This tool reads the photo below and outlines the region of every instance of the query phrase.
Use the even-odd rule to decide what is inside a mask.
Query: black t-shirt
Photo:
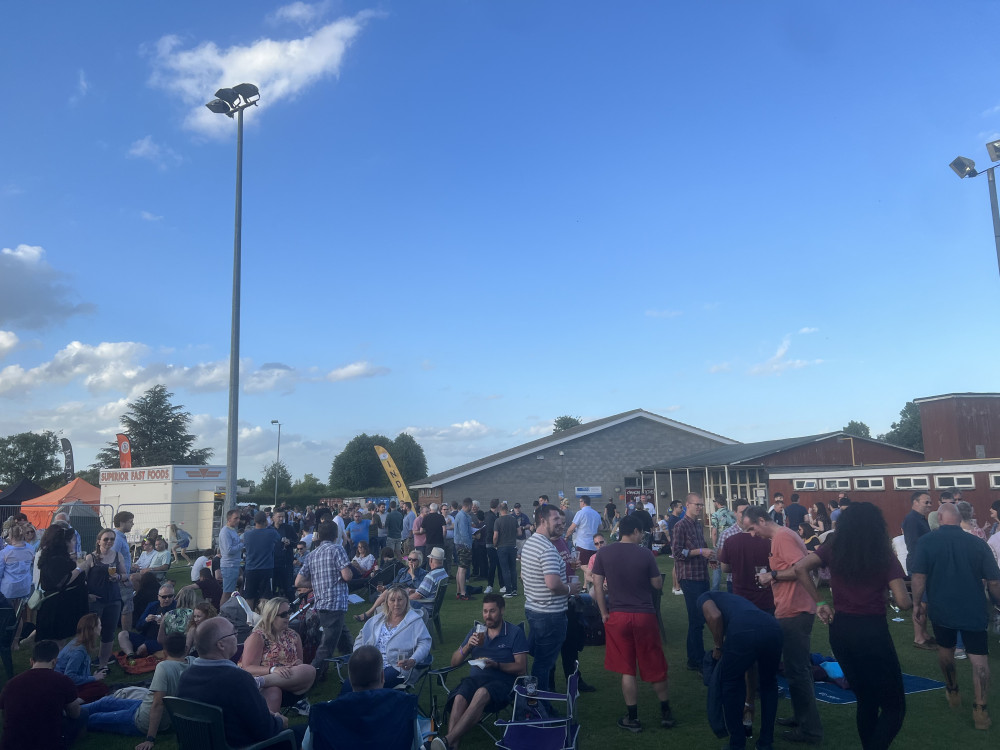
[[[652,531],[653,527],[653,520],[650,514],[644,509],[637,506],[636,510],[631,515],[639,522],[641,530],[645,532]]]
[[[444,539],[445,519],[439,512],[432,512],[423,518],[422,523],[422,527],[426,537],[426,545],[429,547],[444,547]]]
[[[494,526],[498,516],[491,510],[485,513],[484,522],[482,529],[482,537],[484,542],[488,545],[493,545],[493,540]]]
[[[502,515],[495,522],[494,529],[497,534],[496,547],[511,547],[516,545],[518,528],[518,523],[516,518],[512,514]]]
[[[806,508],[799,503],[790,503],[785,509],[786,525],[798,534],[799,526],[804,520],[807,514]]]
[[[294,529],[290,524],[285,523],[273,528],[278,532],[280,538],[287,538],[290,544],[286,545],[279,538],[275,543],[275,567],[291,567],[297,539]]]

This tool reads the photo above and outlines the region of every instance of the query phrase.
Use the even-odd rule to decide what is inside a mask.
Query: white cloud
[[[715,364],[710,366],[708,371],[711,373],[727,372],[731,370],[731,363],[726,362]]]
[[[657,318],[673,318],[682,315],[683,312],[671,310],[654,310],[650,309],[645,311],[645,315],[648,317]]]
[[[821,364],[824,360],[820,359],[811,360],[787,359],[786,356],[790,348],[791,336],[785,336],[774,355],[764,362],[752,366],[748,373],[752,375],[779,375],[787,370],[794,369],[799,369],[809,366]]]
[[[249,373],[242,378],[243,390],[248,393],[255,393],[282,390],[287,393],[293,391],[298,377],[293,367],[280,363],[265,363],[257,371]]]
[[[161,215],[157,215],[143,209],[140,213],[141,218],[146,221],[155,222],[161,221],[164,217]]]
[[[267,18],[270,23],[294,23],[304,26],[310,25],[322,17],[329,11],[331,4],[330,0],[311,4],[299,1],[280,7]]]
[[[325,377],[326,380],[333,382],[384,375],[389,372],[389,368],[373,365],[366,361],[358,361],[330,371]]]
[[[16,347],[19,342],[19,338],[14,332],[8,331],[0,330],[0,359],[3,358]]]
[[[205,108],[206,99],[218,88],[245,82],[255,83],[261,91],[260,106],[265,108],[286,99],[292,99],[321,80],[338,74],[346,51],[360,33],[366,22],[377,14],[369,10],[332,22],[301,38],[285,40],[260,39],[248,45],[220,49],[214,42],[205,41],[190,49],[183,49],[180,37],[173,35],[164,36],[156,43],[152,58],[151,84],[177,95],[189,109],[184,121],[186,128],[211,136],[231,135],[231,122]],[[299,8],[299,14],[309,11]]]
[[[428,359],[424,359],[421,363],[421,369],[425,371],[429,371],[435,369],[435,365]]]
[[[84,70],[80,69],[78,72],[77,85],[74,93],[70,96],[69,101],[70,106],[75,105],[87,95],[89,88],[89,84]]]
[[[39,329],[74,315],[92,312],[95,307],[89,303],[78,303],[71,301],[75,294],[63,281],[67,275],[54,269],[45,261],[43,247],[21,244],[13,248],[3,248],[0,252],[0,326],[18,325],[31,329]]]
[[[162,169],[178,164],[182,161],[182,157],[170,148],[156,143],[150,134],[131,143],[127,153],[128,157],[147,160],[154,163]]]
[[[465,441],[482,439],[496,433],[497,431],[473,419],[443,427],[406,427],[401,431],[409,434],[418,440],[439,441]]]
[[[800,334],[809,334],[818,332],[820,328],[814,327],[803,327],[797,332]]]
[[[527,428],[516,428],[511,433],[512,436],[526,436],[534,438],[552,434],[554,427],[554,419],[539,421]],[[528,419],[537,419],[537,417],[528,417]]]

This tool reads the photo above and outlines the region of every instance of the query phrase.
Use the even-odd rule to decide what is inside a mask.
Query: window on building
[[[633,476],[631,477],[626,476],[624,479],[624,488],[636,488],[641,486],[640,479],[641,478]],[[652,484],[652,482],[649,483]]]
[[[838,479],[823,479],[823,486],[825,490],[839,491],[844,490],[850,490],[850,480],[837,478]]]
[[[973,475],[934,475],[936,489],[974,489],[975,484]]]
[[[819,489],[819,482],[815,479],[795,479],[793,482],[793,487],[795,491],[815,491]]]
[[[860,491],[883,490],[885,489],[885,485],[884,478],[880,477],[875,478],[858,478],[854,480],[855,489]]]
[[[992,489],[1000,489],[1000,474],[989,474],[990,488]]]
[[[899,490],[929,489],[928,476],[898,476],[893,478],[894,484],[894,489]]]

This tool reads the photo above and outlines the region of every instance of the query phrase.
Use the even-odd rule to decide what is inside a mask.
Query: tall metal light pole
[[[259,99],[259,89],[253,84],[243,83],[231,88],[221,88],[214,94],[217,98],[206,104],[210,111],[230,117],[237,116],[237,151],[233,286],[228,417],[227,440],[227,459],[226,496],[224,512],[235,507],[237,473],[239,377],[240,309],[242,194],[243,110],[256,104]]]
[[[1000,269],[1000,209],[998,209],[998,203],[996,181],[994,171],[1000,164],[995,164],[985,170],[988,180],[991,207],[998,266]],[[981,172],[976,171],[974,161],[965,157],[960,156],[953,160],[949,165],[960,178],[980,176]],[[987,151],[992,161],[1000,163],[1000,139],[986,144]]]
[[[277,425],[278,429],[278,433],[277,454],[275,466],[275,478],[274,501],[274,507],[277,507],[278,487],[278,473],[280,465],[280,453],[281,423],[277,420],[271,420],[271,425]]]

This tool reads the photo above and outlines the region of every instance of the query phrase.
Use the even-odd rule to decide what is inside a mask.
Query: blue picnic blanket
[[[831,704],[851,704],[856,702],[856,697],[853,691],[841,688],[831,682],[814,682],[816,700]],[[904,693],[909,694],[944,688],[945,684],[939,681],[914,675],[904,674],[903,679]],[[779,693],[784,697],[788,697],[788,681],[782,676],[778,676]]]

